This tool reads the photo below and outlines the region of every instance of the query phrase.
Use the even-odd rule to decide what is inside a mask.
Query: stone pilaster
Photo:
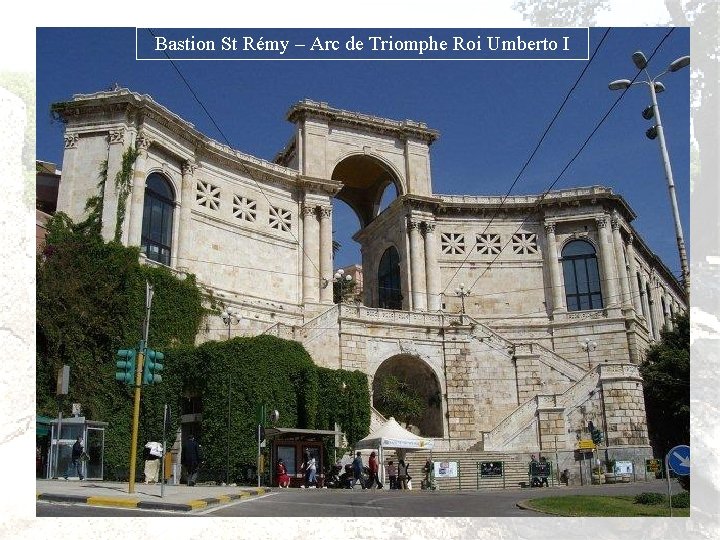
[[[119,205],[118,192],[115,183],[115,178],[122,166],[122,157],[126,147],[127,140],[129,139],[128,134],[124,128],[111,129],[108,133],[107,179],[104,186],[103,195],[102,222],[102,235],[105,240],[110,240],[114,238],[117,224],[117,213],[119,209]]]
[[[554,399],[550,396],[538,396],[538,411],[537,409],[539,446],[541,451],[548,453],[565,448],[567,432],[563,407],[554,406]]]
[[[633,308],[630,297],[630,292],[623,248],[623,242],[620,227],[620,223],[618,215],[614,214],[611,222],[613,242],[615,253],[616,268],[619,284],[619,288],[621,292],[621,302],[623,310],[630,310]]]
[[[641,300],[646,318],[647,327],[649,336],[652,339],[654,339],[654,323],[652,314],[651,309],[651,304],[650,299],[647,294],[648,287],[648,283],[647,279],[643,273],[640,273]]]
[[[129,222],[128,245],[139,246],[141,243],[141,238],[143,214],[144,196],[146,177],[146,164],[148,155],[148,151],[151,141],[147,136],[140,132],[137,137],[136,142],[136,147],[139,153],[135,161],[129,207]]]
[[[563,290],[560,278],[560,264],[558,258],[557,244],[555,232],[555,224],[552,222],[546,222],[545,225],[547,249],[546,252],[546,264],[549,270],[551,286],[552,310],[554,314],[566,311]]]
[[[423,226],[425,254],[425,265],[427,298],[427,306],[429,311],[437,311],[441,308],[440,293],[440,273],[437,258],[437,243],[434,223],[425,221]]]
[[[407,224],[410,240],[410,277],[412,296],[412,309],[425,311],[427,308],[427,301],[426,280],[424,263],[422,251],[422,240],[420,228],[420,222],[413,220],[408,215],[408,220]]]
[[[604,305],[607,307],[616,307],[619,305],[613,259],[614,255],[610,240],[610,236],[607,217],[598,217],[596,221],[599,239],[600,249],[600,258],[602,269],[602,274],[604,285],[603,289]]]
[[[637,280],[637,270],[635,254],[633,242],[634,242],[634,236],[630,235],[627,240],[626,245],[627,259],[628,259],[627,263],[629,278],[630,289],[635,312],[638,317],[643,317],[641,294]]]
[[[177,266],[187,268],[189,259],[191,258],[192,248],[191,231],[192,233],[191,216],[195,186],[194,172],[197,168],[197,164],[193,161],[186,161],[182,166],[182,177],[179,226],[178,245],[176,250],[177,256]]]
[[[319,229],[316,205],[306,202],[302,207],[303,221],[303,302],[306,303],[318,302],[319,298]]]
[[[319,245],[321,286],[320,291],[320,302],[332,304],[333,300],[333,288],[332,284],[333,274],[332,231],[332,206],[321,206],[319,211],[320,221]]]

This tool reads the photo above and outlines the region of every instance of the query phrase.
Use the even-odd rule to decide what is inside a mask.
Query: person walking
[[[372,488],[377,484],[378,489],[383,489],[383,485],[380,481],[378,475],[379,469],[379,465],[375,450],[370,453],[369,464],[370,476],[366,486],[368,489]]]
[[[359,482],[363,490],[366,487],[363,481],[362,476],[363,465],[362,461],[361,452],[357,450],[356,456],[353,461],[352,466],[354,479],[353,486]]]
[[[392,460],[389,460],[386,469],[387,474],[389,481],[389,489],[393,490],[398,488],[397,481],[397,477],[398,471],[397,467]]]
[[[398,485],[399,483],[398,489],[407,490],[408,488],[408,482],[410,479],[408,472],[408,466],[403,459],[399,459],[398,476]]]
[[[163,449],[162,444],[152,441],[146,444],[143,451],[144,457],[144,468],[145,484],[152,483],[156,483],[158,480],[158,476]]]
[[[69,472],[74,469],[81,482],[84,478],[81,471],[81,457],[83,453],[84,448],[82,442],[82,436],[78,435],[76,440],[72,448],[71,455],[71,462],[68,467],[64,475],[64,479],[68,481]]]
[[[434,465],[433,461],[428,457],[423,468],[424,478],[421,484],[421,488],[427,490],[435,490],[437,486],[436,485],[435,480]]]
[[[186,469],[188,486],[193,486],[196,484],[198,472],[201,461],[200,446],[195,439],[194,435],[190,435],[183,445],[182,450],[182,464]]]

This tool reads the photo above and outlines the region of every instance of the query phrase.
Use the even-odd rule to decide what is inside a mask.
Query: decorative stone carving
[[[152,143],[151,139],[141,132],[137,137],[136,142],[136,148],[140,151],[147,151]]]
[[[193,161],[185,161],[182,165],[181,171],[183,176],[192,176],[198,167],[197,163]],[[143,139],[146,140],[148,139]]]
[[[317,206],[313,206],[306,203],[302,205],[302,212],[304,216],[316,216],[317,214]]]
[[[556,229],[556,224],[553,222],[546,222],[544,226],[545,228],[546,233],[550,234],[554,234]]]
[[[289,232],[291,229],[291,212],[285,209],[271,206],[269,210],[269,224],[271,228],[285,232]]]
[[[443,254],[449,254],[456,255],[465,253],[465,245],[464,234],[460,233],[441,233],[441,249]]]
[[[71,149],[77,148],[77,143],[79,139],[79,138],[78,134],[66,134],[64,138],[64,145],[66,149]]]
[[[320,206],[319,213],[320,218],[321,220],[330,219],[332,215],[332,207],[330,206]]]
[[[596,223],[598,228],[605,228],[607,225],[607,218],[605,217],[600,217],[596,218]]]
[[[125,129],[121,128],[120,129],[110,130],[108,134],[108,138],[109,144],[123,144],[125,136]]]
[[[432,234],[434,231],[436,226],[434,223],[428,222],[423,222],[422,232],[427,235],[428,234]]]

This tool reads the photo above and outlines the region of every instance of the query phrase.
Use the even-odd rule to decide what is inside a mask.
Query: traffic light
[[[592,438],[593,442],[597,445],[603,442],[603,433],[598,429],[594,429],[591,433]]]
[[[136,365],[136,349],[122,349],[117,352],[118,359],[116,362],[117,370],[115,374],[115,380],[131,385],[134,384]]]
[[[152,384],[162,382],[162,377],[159,373],[164,369],[163,363],[164,357],[164,353],[150,349],[145,349],[143,372],[143,384]]]

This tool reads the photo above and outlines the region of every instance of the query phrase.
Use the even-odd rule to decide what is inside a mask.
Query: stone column
[[[614,214],[611,222],[613,241],[615,252],[616,265],[618,280],[621,283],[619,288],[621,292],[622,308],[630,310],[633,306],[630,300],[630,293],[627,273],[626,268],[622,237],[620,230],[620,222],[617,214]]]
[[[319,256],[319,234],[316,207],[310,203],[305,203],[302,208],[303,218],[303,303],[318,302],[319,298],[318,292],[319,292],[318,260]]]
[[[141,239],[143,215],[144,195],[146,176],[146,163],[148,155],[148,149],[152,141],[141,132],[137,135],[136,146],[139,153],[136,159],[134,168],[132,192],[130,197],[131,201],[129,208],[129,222],[128,245],[137,246],[141,245]]]
[[[603,290],[603,295],[605,300],[604,305],[607,307],[615,307],[619,306],[615,276],[613,268],[613,252],[610,241],[610,236],[608,228],[608,221],[606,217],[601,217],[596,219],[600,248],[600,258],[602,266],[602,272],[605,283]]]
[[[641,293],[638,286],[637,279],[637,269],[633,244],[634,240],[634,235],[629,235],[626,245],[627,259],[628,259],[627,263],[629,275],[630,290],[635,311],[638,317],[643,317]]]
[[[437,245],[435,233],[435,224],[430,222],[424,222],[424,226],[423,231],[424,235],[426,283],[428,311],[437,311],[441,308],[440,293],[440,276],[439,267],[437,261]]]
[[[193,203],[193,197],[195,189],[194,173],[198,165],[193,161],[187,161],[182,164],[182,181],[181,189],[178,244],[176,251],[177,255],[177,267],[188,268],[188,262],[191,250],[191,214]]]
[[[563,290],[560,278],[560,264],[558,259],[557,244],[555,233],[555,223],[547,221],[545,225],[547,249],[546,252],[546,263],[550,273],[550,277],[552,305],[552,312],[555,313],[566,311]]]
[[[653,319],[651,311],[651,307],[650,300],[647,294],[647,281],[644,275],[641,273],[640,283],[641,289],[641,299],[646,317],[647,328],[650,338],[654,338]]]
[[[412,309],[417,310],[427,310],[427,293],[425,284],[426,280],[423,256],[422,255],[422,240],[420,228],[420,222],[413,220],[408,216],[407,224],[410,240],[410,277],[412,296]]]
[[[319,238],[320,244],[319,248],[320,262],[320,301],[324,303],[333,303],[333,264],[332,241],[332,206],[320,206],[320,229]]]

